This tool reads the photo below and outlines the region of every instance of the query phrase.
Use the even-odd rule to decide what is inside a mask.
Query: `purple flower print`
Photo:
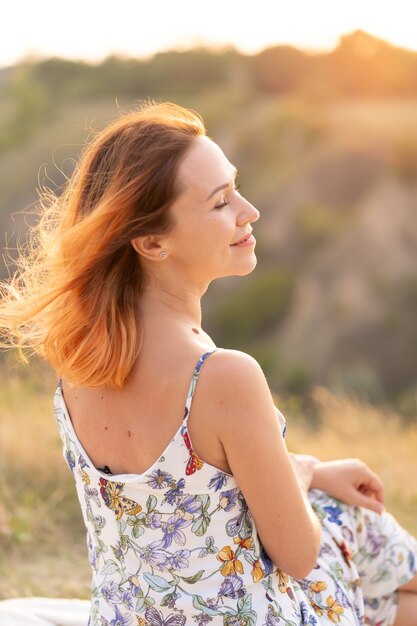
[[[215,492],[216,491],[220,490],[223,486],[227,484],[229,477],[228,475],[220,471],[218,471],[209,482],[208,487],[210,489],[214,488]]]
[[[162,542],[163,547],[166,548],[171,545],[173,540],[178,544],[182,546],[185,545],[186,539],[184,532],[181,529],[189,526],[192,522],[192,520],[187,520],[181,517],[175,515],[170,517],[166,523],[163,523],[161,527],[164,534]]]
[[[189,559],[191,552],[188,550],[177,550],[169,559],[169,563],[172,568],[177,569],[184,569],[189,567]]]
[[[196,495],[187,495],[181,499],[174,513],[185,519],[189,520],[193,520],[194,514],[201,509],[201,501],[197,499]]]
[[[133,611],[133,600],[131,591],[127,589],[123,593],[121,597],[121,600],[127,609]]]
[[[70,470],[71,470],[72,473],[75,467],[75,457],[73,452],[69,449],[68,448],[65,452],[65,459]]]
[[[226,511],[228,511],[233,508],[236,504],[237,496],[237,489],[229,489],[231,490],[224,491],[219,494],[219,503],[220,507]]]
[[[158,469],[147,475],[150,479],[146,483],[153,489],[157,489],[159,490],[169,486],[173,480],[173,478],[171,474],[167,472]]]
[[[281,620],[272,606],[273,605],[269,605],[267,614],[265,617],[265,624],[262,626],[278,626]]]
[[[78,459],[78,464],[81,469],[82,469],[89,466],[88,465],[82,454],[80,452]]]
[[[243,585],[243,580],[240,576],[234,575],[227,575],[221,585],[219,591],[219,595],[224,596],[231,598],[240,598],[247,592]]]
[[[161,514],[152,512],[150,513],[149,513],[145,516],[144,521],[145,525],[149,528],[155,529],[161,527]]]
[[[93,569],[93,570],[97,572],[99,551],[98,551],[97,547],[93,546],[92,538],[90,533],[88,533],[87,545],[88,557],[90,565]]]
[[[328,521],[337,524],[338,526],[342,526],[342,522],[339,518],[342,514],[342,509],[338,506],[324,506],[323,509],[328,515]]]
[[[110,581],[102,586],[101,591],[102,596],[106,599],[107,602],[112,603],[116,603],[120,601],[119,589],[117,585],[114,581]]]
[[[303,601],[301,601],[299,608],[300,609],[300,613],[301,623],[303,624],[307,623],[308,616],[309,612],[309,610],[306,603]]]
[[[166,556],[165,552],[161,548],[162,541],[155,541],[141,549],[139,546],[139,553],[144,562],[145,562],[161,569],[163,569],[163,566],[166,560]]]
[[[113,552],[117,560],[122,560],[124,559],[124,555],[127,550],[127,547],[123,548],[121,541],[119,540],[116,545],[117,546],[112,546]]]
[[[237,497],[240,513],[236,516],[230,519],[229,520],[226,525],[226,531],[229,536],[233,537],[237,536],[242,539],[246,539],[250,537],[252,533],[252,523],[247,504],[245,499],[242,493],[237,492]]]
[[[182,490],[185,485],[185,480],[186,479],[182,478],[177,482],[176,486],[166,492],[163,500],[172,505],[175,505],[180,499],[183,494]]]
[[[366,543],[368,554],[375,558],[379,554],[381,550],[387,543],[387,539],[385,535],[379,533],[377,527],[375,523],[371,522],[367,524],[367,536]]]
[[[131,616],[127,615],[127,614],[123,616],[118,607],[116,605],[115,607],[115,618],[110,622],[111,626],[129,626],[132,622]]]

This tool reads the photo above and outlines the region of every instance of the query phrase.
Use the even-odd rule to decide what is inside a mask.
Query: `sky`
[[[291,44],[312,52],[330,50],[338,44],[340,36],[361,29],[397,45],[417,51],[417,33],[415,25],[415,0],[338,0],[190,0],[72,0],[65,2],[46,0],[13,0],[4,5],[2,11],[2,32],[0,50],[0,67],[9,66],[28,56],[39,58],[53,56],[97,62],[111,54],[139,57],[148,57],[158,52],[174,48],[185,49],[199,45],[220,47],[230,45],[247,54],[255,53],[270,45]]]

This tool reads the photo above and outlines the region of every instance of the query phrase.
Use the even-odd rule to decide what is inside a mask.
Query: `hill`
[[[312,55],[280,45],[250,57],[230,49],[214,53],[204,49],[159,54],[147,61],[111,57],[98,66],[55,59],[8,68],[0,74],[0,228],[11,249],[33,221],[37,186],[46,185],[60,192],[86,139],[120,111],[132,109],[139,98],[174,101],[202,112],[209,133],[238,167],[242,193],[260,210],[261,218],[254,225],[258,266],[250,277],[223,279],[212,284],[203,302],[207,329],[217,344],[250,351],[262,364],[274,390],[306,394],[315,383],[353,391],[374,402],[393,403],[402,414],[416,418],[417,357],[415,352],[417,293],[417,223],[414,218],[417,188],[417,124],[415,114],[417,95],[417,56],[359,31],[343,37],[337,49],[324,55]],[[0,275],[7,275],[3,264]]]

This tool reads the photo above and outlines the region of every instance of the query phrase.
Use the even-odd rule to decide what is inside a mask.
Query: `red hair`
[[[136,316],[138,300],[145,286],[146,278],[138,256],[129,241],[139,236],[168,232],[174,226],[169,208],[181,191],[177,179],[178,165],[197,137],[206,133],[202,118],[196,112],[171,103],[144,104],[113,122],[85,146],[73,175],[59,198],[46,191],[40,198],[41,220],[29,233],[29,244],[25,250],[21,249],[17,271],[11,279],[1,284],[0,323],[2,334],[1,347],[17,347],[23,360],[28,362],[24,350],[28,348],[46,359],[58,373],[72,384],[94,386],[106,384],[123,389],[140,348]]]

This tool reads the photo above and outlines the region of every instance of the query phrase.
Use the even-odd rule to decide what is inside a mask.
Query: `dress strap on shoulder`
[[[192,399],[194,395],[195,389],[200,372],[203,364],[207,357],[214,352],[218,350],[216,347],[215,349],[205,352],[200,358],[195,368],[193,373],[191,383],[188,392],[186,402],[183,424],[187,424],[190,411],[191,407]]]

